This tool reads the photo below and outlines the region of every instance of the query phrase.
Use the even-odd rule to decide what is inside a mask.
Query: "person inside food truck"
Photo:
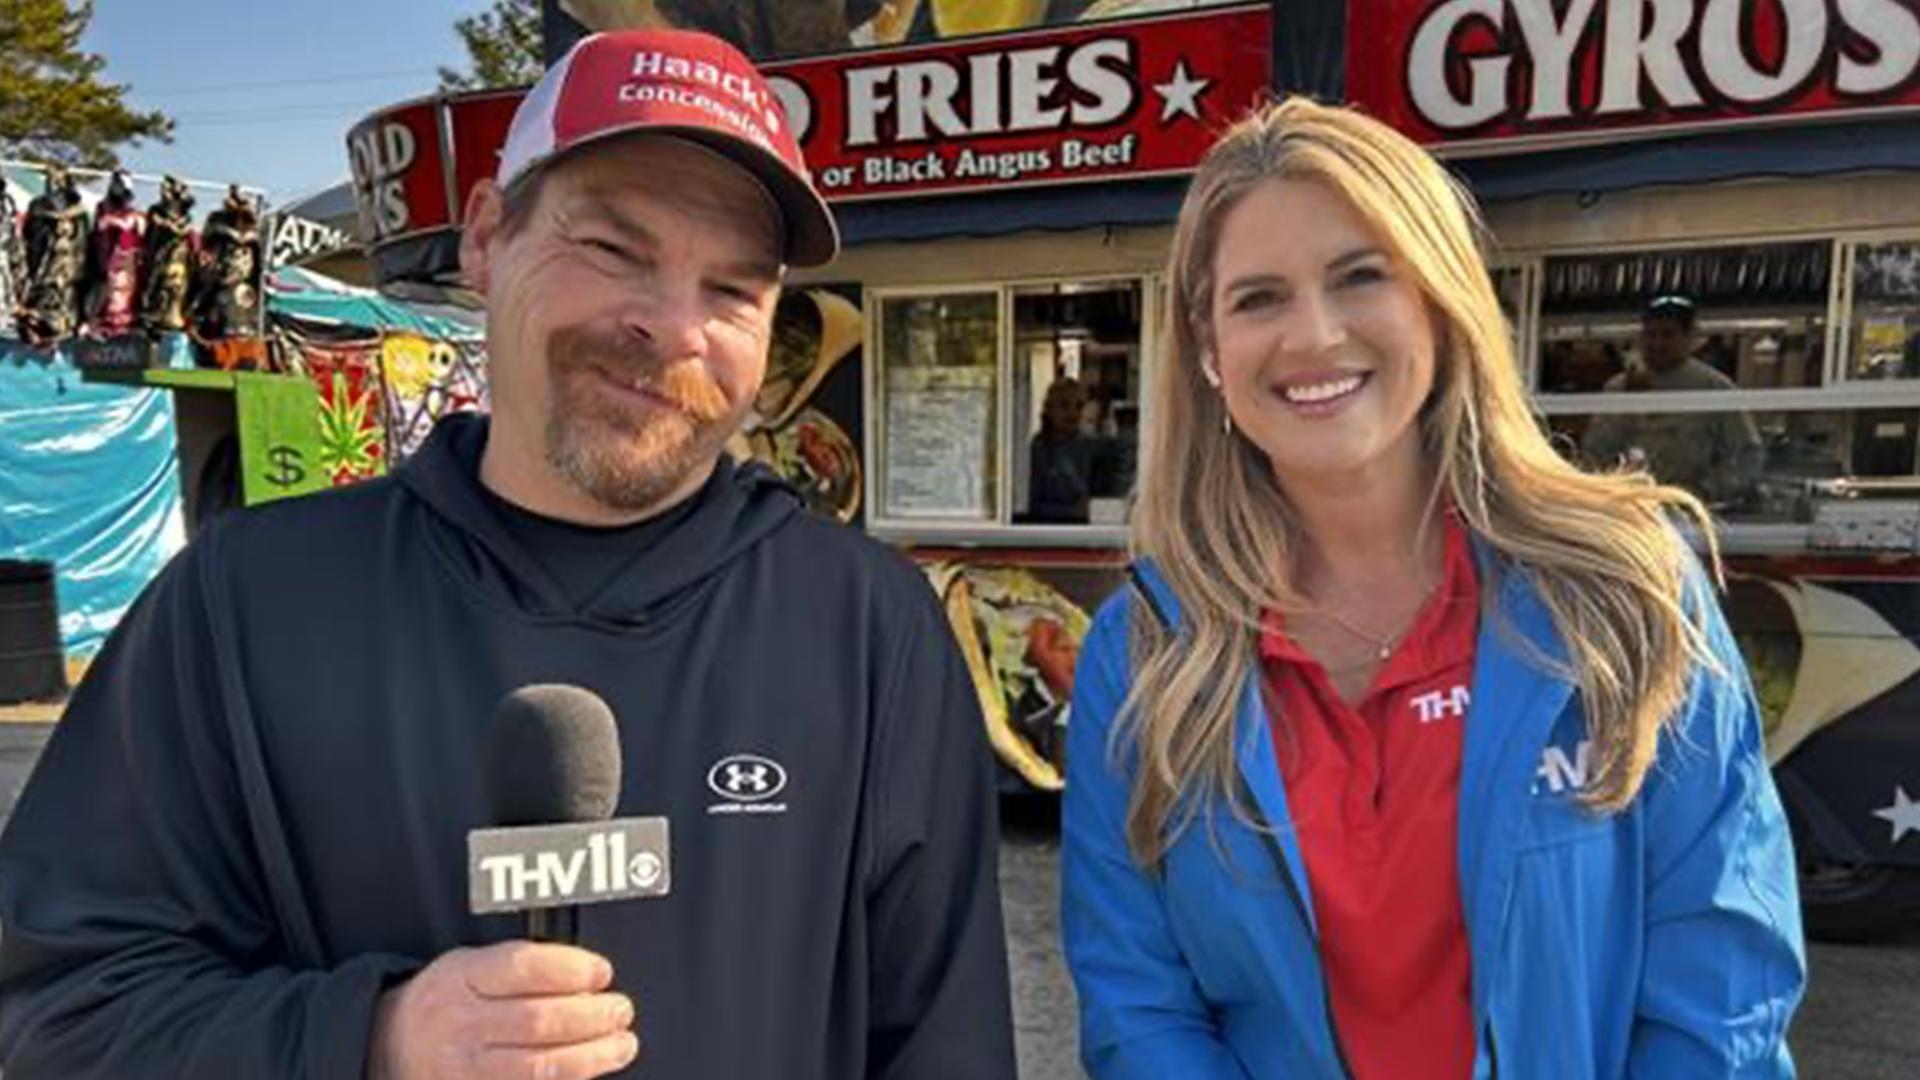
[[[1623,462],[1648,469],[1662,482],[1687,488],[1717,508],[1737,503],[1752,491],[1763,461],[1763,443],[1749,414],[1738,410],[1706,413],[1623,412],[1597,415],[1584,436],[1583,452],[1596,466],[1609,467]],[[1737,389],[1734,380],[1696,356],[1697,307],[1691,298],[1679,295],[1662,295],[1652,300],[1642,313],[1640,358],[1606,383],[1606,391],[1705,391]]]
[[[1114,480],[1118,467],[1113,440],[1087,434],[1085,420],[1089,397],[1083,382],[1063,375],[1048,386],[1042,409],[1041,430],[1034,435],[1030,447],[1030,494],[1028,511],[1021,520],[1035,523],[1082,524],[1090,521],[1091,498],[1116,494]]]

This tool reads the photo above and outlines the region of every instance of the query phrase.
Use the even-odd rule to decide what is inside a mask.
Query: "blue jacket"
[[[1471,952],[1477,1078],[1792,1077],[1784,1033],[1806,979],[1794,863],[1787,826],[1762,753],[1760,721],[1742,661],[1716,605],[1701,587],[1711,646],[1730,678],[1701,673],[1638,798],[1625,812],[1604,818],[1586,812],[1572,798],[1589,765],[1579,695],[1538,658],[1564,659],[1564,647],[1537,592],[1518,573],[1493,577],[1485,593],[1459,796],[1458,869]],[[1334,1078],[1348,1075],[1329,1014],[1304,861],[1293,835],[1256,674],[1242,690],[1238,722],[1245,801],[1271,829],[1251,829],[1224,806],[1204,806],[1170,850],[1161,873],[1144,873],[1130,860],[1124,830],[1133,754],[1115,764],[1108,740],[1129,684],[1127,619],[1139,600],[1124,593],[1103,606],[1084,645],[1072,705],[1063,827],[1064,947],[1080,998],[1082,1059],[1095,1079]],[[1148,566],[1141,578],[1170,622],[1179,623],[1178,602]]]

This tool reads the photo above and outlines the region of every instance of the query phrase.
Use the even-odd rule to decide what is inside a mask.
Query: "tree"
[[[116,146],[145,139],[171,141],[173,122],[161,112],[133,110],[126,102],[127,87],[102,80],[105,59],[81,50],[79,42],[94,12],[91,0],[0,0],[0,153],[97,168],[112,168],[119,164]]]
[[[537,81],[543,71],[542,24],[540,0],[493,0],[491,10],[456,20],[454,27],[469,55],[472,69],[468,74],[444,67],[439,69],[441,88],[447,90],[463,90],[530,85]]]

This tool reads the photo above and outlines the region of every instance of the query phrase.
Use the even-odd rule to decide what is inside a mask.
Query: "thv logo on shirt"
[[[1549,745],[1543,752],[1531,793],[1539,795],[1543,786],[1555,795],[1583,789],[1587,784],[1590,774],[1592,743],[1587,740],[1581,740],[1570,757],[1561,747]]]
[[[1431,692],[1415,696],[1410,700],[1421,724],[1430,724],[1449,717],[1463,717],[1470,702],[1470,691],[1466,685],[1457,685],[1449,690]]]

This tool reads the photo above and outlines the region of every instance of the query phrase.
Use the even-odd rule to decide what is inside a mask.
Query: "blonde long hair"
[[[1593,743],[1595,772],[1582,797],[1596,811],[1615,812],[1633,801],[1652,763],[1661,729],[1683,703],[1690,672],[1711,660],[1701,629],[1681,604],[1689,557],[1671,516],[1689,518],[1711,542],[1714,532],[1699,500],[1642,474],[1582,472],[1555,451],[1532,414],[1483,252],[1484,231],[1470,198],[1433,158],[1397,132],[1353,110],[1296,98],[1268,106],[1227,132],[1199,166],[1179,216],[1170,263],[1174,315],[1171,349],[1156,373],[1156,400],[1133,521],[1134,554],[1153,559],[1183,607],[1178,641],[1136,605],[1131,620],[1135,675],[1113,749],[1138,751],[1127,826],[1130,849],[1142,866],[1155,867],[1204,801],[1222,799],[1250,821],[1236,782],[1235,709],[1254,666],[1262,612],[1303,606],[1283,576],[1300,537],[1263,452],[1237,434],[1223,433],[1224,402],[1202,377],[1200,360],[1211,332],[1213,262],[1220,220],[1246,192],[1269,179],[1313,180],[1344,196],[1406,267],[1429,303],[1438,330],[1435,386],[1417,421],[1438,485],[1472,534],[1495,551],[1504,570],[1530,575],[1568,649],[1562,674],[1578,686]]]

